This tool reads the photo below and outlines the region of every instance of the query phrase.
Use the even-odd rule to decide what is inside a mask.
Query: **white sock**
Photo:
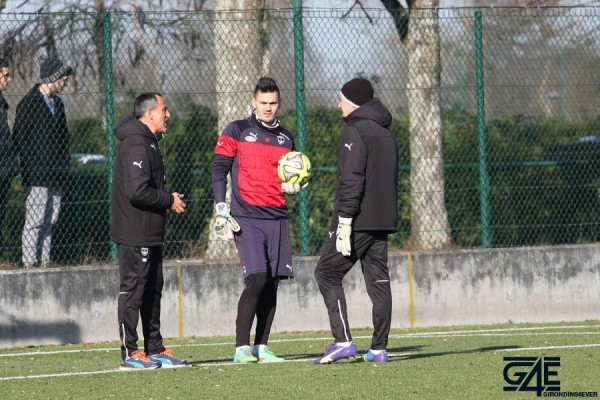
[[[244,348],[249,347],[249,345],[244,345],[242,346],[236,347],[236,351],[238,351]]]
[[[344,348],[348,347],[353,343],[351,342],[335,342],[336,346],[339,346]]]
[[[267,345],[261,344],[257,345],[254,345],[254,349],[255,353],[263,352],[267,347]]]
[[[383,352],[385,352],[385,350],[374,350],[372,349],[370,350],[372,354],[377,355]]]

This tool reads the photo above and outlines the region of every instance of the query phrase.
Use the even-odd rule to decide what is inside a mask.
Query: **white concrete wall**
[[[439,252],[397,253],[389,255],[393,294],[393,327],[432,326],[518,322],[578,321],[600,319],[600,244],[596,245],[486,250],[482,249]],[[0,271],[0,347],[118,340],[117,319],[118,268],[112,266],[37,270]],[[238,263],[187,262],[165,266],[165,288],[163,294],[162,331],[164,337],[234,335],[237,301],[242,288],[242,274]],[[317,257],[295,258],[296,278],[281,283],[274,332],[329,330],[327,314],[313,275]],[[371,304],[365,290],[362,275],[358,264],[344,281],[351,327],[371,327]]]

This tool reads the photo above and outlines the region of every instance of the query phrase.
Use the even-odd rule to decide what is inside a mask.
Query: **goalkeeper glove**
[[[350,256],[351,252],[351,243],[350,238],[352,230],[352,218],[346,218],[339,216],[338,219],[339,220],[336,235],[337,239],[336,242],[336,248],[338,252],[345,256]]]
[[[214,229],[220,241],[221,240],[226,241],[233,238],[233,232],[237,232],[240,231],[240,226],[230,214],[227,206],[225,202],[220,202],[215,205],[216,211],[216,216],[214,225]]]
[[[296,195],[302,189],[307,187],[309,182],[305,182],[301,184],[299,183],[292,183],[282,182],[281,186],[282,190],[283,193],[289,195]]]

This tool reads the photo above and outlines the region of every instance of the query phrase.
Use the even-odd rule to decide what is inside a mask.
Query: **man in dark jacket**
[[[27,268],[40,265],[47,266],[50,261],[52,227],[57,223],[60,210],[62,193],[68,180],[70,159],[69,152],[69,137],[64,105],[58,94],[64,89],[72,72],[72,68],[56,58],[47,58],[42,61],[40,71],[41,83],[34,86],[19,103],[17,107],[14,128],[14,139],[20,156],[22,177],[27,193],[25,222],[22,237],[22,263]]]
[[[184,213],[186,205],[182,200],[183,195],[176,192],[170,193],[165,188],[165,170],[159,140],[165,130],[170,114],[164,99],[160,93],[144,93],[136,98],[133,113],[118,124],[114,134],[121,142],[114,167],[111,201],[111,239],[118,244],[118,254],[120,277],[118,304],[119,331],[121,342],[121,360],[120,369],[145,369],[181,367],[187,365],[186,361],[174,358],[171,349],[165,349],[160,331],[160,317],[163,282],[162,256],[167,208],[176,214]],[[145,351],[138,350],[137,324],[141,315]]]
[[[10,135],[10,130],[7,117],[9,106],[2,93],[7,87],[11,81],[10,70],[8,63],[4,59],[0,59],[0,227],[3,225],[10,186],[13,178],[18,172],[18,159]],[[2,231],[0,228],[0,247],[2,247]]]
[[[315,360],[315,364],[327,364],[346,358],[355,358],[359,353],[352,339],[348,323],[347,310],[342,280],[356,262],[360,260],[368,294],[373,304],[373,317],[374,331],[370,349],[362,356],[366,362],[388,362],[386,350],[391,322],[392,301],[387,256],[387,244],[388,234],[397,231],[397,180],[397,142],[389,129],[392,119],[389,111],[375,96],[371,83],[367,79],[355,78],[344,84],[340,93],[338,106],[346,123],[341,135],[338,148],[337,182],[333,219],[328,238],[324,244],[315,271],[315,277],[327,308],[334,341],[328,348],[324,356]]]

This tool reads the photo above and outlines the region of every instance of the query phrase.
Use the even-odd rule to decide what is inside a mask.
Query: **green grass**
[[[165,343],[175,349],[175,355],[192,361],[192,368],[123,372],[118,372],[119,346],[117,342],[93,344],[0,349],[0,398],[7,399],[312,399],[537,399],[535,392],[504,392],[503,370],[506,364],[502,357],[526,356],[531,357],[560,356],[560,367],[555,368],[561,391],[600,391],[600,322],[581,323],[505,325],[393,330],[388,349],[390,363],[376,364],[354,361],[345,361],[330,365],[315,366],[312,361],[322,354],[331,340],[329,332],[293,333],[272,335],[270,346],[277,354],[286,358],[287,362],[278,364],[232,365],[233,337],[170,339]],[[370,330],[354,330],[354,338],[360,349],[367,349],[370,343]]]

